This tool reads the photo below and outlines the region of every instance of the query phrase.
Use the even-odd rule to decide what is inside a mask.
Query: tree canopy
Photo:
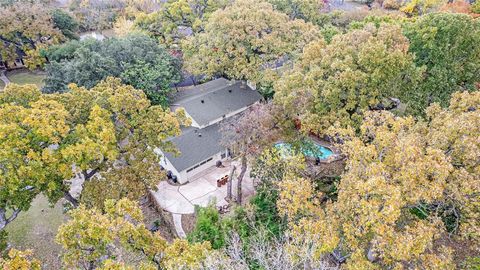
[[[204,74],[210,76],[225,76],[229,78],[249,80],[259,82],[262,76],[262,70],[266,69],[276,61],[288,56],[292,57],[299,53],[306,44],[319,37],[319,32],[312,24],[306,23],[302,20],[290,20],[287,15],[273,9],[272,5],[266,2],[249,0],[240,0],[234,2],[230,5],[211,14],[204,27],[204,31],[186,39],[183,45],[185,65],[187,69],[195,74]]]
[[[61,31],[64,36],[70,39],[78,39],[78,37],[77,33],[79,25],[77,21],[70,14],[65,11],[61,9],[55,9],[51,14],[54,25]]]
[[[408,104],[410,110],[415,113],[422,113],[429,104],[437,102],[446,107],[451,95],[454,91],[475,90],[475,83],[480,82],[480,35],[480,22],[465,14],[443,13],[433,13],[420,17],[404,26],[404,33],[410,43],[409,51],[415,55],[415,65],[426,67],[426,74],[419,87],[410,89],[402,92],[400,98]]]
[[[13,61],[22,56],[28,68],[34,69],[38,66],[42,66],[45,62],[45,58],[41,55],[41,51],[54,44],[58,44],[65,39],[59,24],[56,24],[48,6],[36,1],[17,2],[0,9],[0,55],[4,61]]]
[[[119,199],[125,197],[138,200],[149,189],[155,189],[156,184],[165,176],[158,166],[158,157],[153,151],[153,147],[158,147],[166,151],[175,152],[174,146],[164,141],[169,137],[180,134],[180,123],[187,123],[182,111],[174,113],[159,106],[152,106],[142,91],[126,85],[122,85],[119,79],[108,78],[89,90],[72,84],[69,92],[58,94],[43,94],[33,85],[19,86],[11,83],[0,95],[0,131],[1,135],[0,168],[0,224],[2,229],[16,217],[20,211],[26,211],[37,194],[43,193],[53,203],[63,196],[76,207],[79,200],[89,206],[102,206],[104,199]],[[77,174],[82,175],[84,189],[79,198],[75,198],[70,192],[71,179]]]
[[[324,0],[290,0],[286,1],[282,0],[268,0],[273,5],[275,9],[287,14],[291,19],[300,19],[317,24],[321,22],[322,15],[320,11],[324,8]]]
[[[121,78],[123,82],[143,91],[154,104],[168,105],[167,95],[171,88],[171,84],[177,82],[180,78],[180,65],[177,59],[173,57],[153,39],[142,35],[132,35],[124,38],[112,38],[101,41],[90,39],[83,41],[73,41],[50,49],[48,54],[52,62],[46,66],[47,76],[43,89],[45,93],[64,92],[68,90],[67,85],[71,83],[90,88],[109,76]]]
[[[82,206],[70,212],[71,219],[60,227],[56,238],[58,243],[62,245],[65,251],[63,255],[64,265],[68,267],[90,269],[118,269],[110,267],[116,266],[122,269],[133,269],[133,265],[129,266],[117,256],[123,248],[136,254],[146,259],[135,269],[189,269],[198,265],[206,256],[210,249],[210,244],[206,242],[189,245],[185,240],[178,239],[170,244],[157,233],[152,233],[145,227],[141,210],[136,203],[127,199],[117,201],[109,200],[105,202],[104,214],[96,208],[88,209]]]
[[[168,0],[158,11],[147,14],[139,14],[135,19],[134,24],[136,28],[159,40],[162,43],[173,48],[177,48],[182,39],[192,34],[203,30],[203,24],[214,11],[225,6],[228,1],[220,0],[211,0],[207,1],[191,0]]]
[[[323,134],[329,126],[337,122],[344,126],[353,126],[359,128],[364,110],[375,109],[379,104],[388,102],[388,98],[395,97],[398,92],[402,92],[415,87],[422,72],[414,66],[413,56],[408,53],[409,44],[407,39],[403,36],[399,26],[386,24],[377,28],[372,24],[368,24],[362,29],[353,30],[344,34],[334,36],[331,42],[327,44],[321,40],[310,44],[305,48],[302,56],[292,71],[285,74],[275,85],[275,102],[281,104],[292,120],[299,119],[305,131]]]
[[[346,171],[341,177],[336,200],[320,204],[321,193],[317,193],[308,180],[289,175],[284,178],[278,204],[281,213],[287,215],[290,221],[291,234],[298,242],[315,241],[318,254],[336,250],[341,254],[348,254],[347,269],[408,266],[426,269],[449,269],[453,267],[450,248],[437,241],[448,233],[478,241],[478,192],[479,162],[472,156],[478,156],[479,146],[478,136],[480,124],[478,109],[480,105],[480,93],[457,92],[452,96],[450,108],[442,109],[437,103],[428,108],[426,121],[417,121],[412,117],[395,117],[391,112],[368,112],[358,137],[353,130],[332,129],[332,134],[342,139],[341,149],[347,157]]]

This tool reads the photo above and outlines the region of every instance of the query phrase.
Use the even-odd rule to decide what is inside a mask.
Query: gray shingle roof
[[[174,143],[181,154],[177,157],[170,153],[165,153],[165,155],[168,159],[179,172],[189,168],[226,149],[220,145],[221,136],[220,127],[219,123],[201,129],[190,127],[183,130],[180,136],[172,138],[170,141]]]
[[[261,99],[261,95],[257,91],[253,90],[246,84],[242,82],[235,82],[233,83],[225,79],[221,78],[198,86],[191,90],[186,90],[181,92],[174,98],[173,105],[184,107],[187,112],[200,126],[206,125],[212,121],[230,113],[251,105]]]

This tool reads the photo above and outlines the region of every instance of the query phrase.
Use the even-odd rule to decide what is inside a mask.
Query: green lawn
[[[12,223],[7,226],[8,238],[13,247],[23,250],[28,249],[33,250],[35,257],[39,259],[43,265],[43,269],[60,269],[61,261],[60,254],[62,249],[54,240],[59,226],[68,218],[63,214],[62,205],[59,201],[52,209],[44,196],[40,195],[32,202],[31,208],[26,212],[22,212]]]
[[[21,84],[21,85],[26,84],[34,84],[40,87],[43,87],[44,83],[43,81],[45,77],[45,75],[41,73],[26,71],[28,70],[17,70],[15,71],[11,71],[6,74],[9,79],[12,83]]]

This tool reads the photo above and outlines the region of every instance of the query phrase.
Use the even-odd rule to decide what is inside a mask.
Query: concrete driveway
[[[207,206],[211,201],[216,201],[217,208],[228,204],[225,198],[227,193],[225,184],[219,188],[216,183],[217,179],[229,174],[233,163],[237,168],[234,177],[232,189],[234,197],[236,193],[237,185],[236,179],[240,170],[240,164],[235,161],[224,162],[224,167],[218,168],[214,166],[200,173],[190,182],[181,186],[176,186],[170,185],[167,181],[163,181],[158,184],[158,190],[152,193],[158,205],[167,211],[176,214],[190,214],[194,213],[194,205]],[[242,183],[243,195],[243,201],[254,194],[254,188],[253,181],[249,176],[249,171],[248,169]]]

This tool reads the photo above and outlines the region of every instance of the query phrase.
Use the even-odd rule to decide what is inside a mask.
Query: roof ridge
[[[223,85],[207,90],[204,91],[200,90],[201,92],[195,95],[190,96],[183,99],[177,100],[173,105],[186,102],[200,98],[212,93],[212,92],[216,92],[225,88],[231,87],[239,83],[242,83],[239,81],[229,84],[225,85]],[[232,82],[231,80],[227,80],[227,82]]]

